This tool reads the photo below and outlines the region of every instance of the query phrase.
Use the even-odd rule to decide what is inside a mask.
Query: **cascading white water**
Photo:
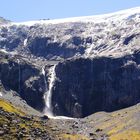
[[[54,116],[53,115],[52,110],[51,100],[52,96],[52,91],[55,80],[55,76],[56,78],[55,73],[55,69],[56,65],[53,66],[49,69],[48,76],[49,74],[48,78],[49,84],[47,89],[47,82],[45,76],[45,71],[43,66],[42,71],[43,76],[44,74],[44,80],[46,88],[45,86],[45,92],[44,96],[45,104],[44,114],[45,114],[50,117]]]
[[[69,117],[63,116],[54,116],[52,110],[52,101],[51,103],[52,99],[52,91],[56,77],[56,75],[55,71],[56,65],[52,66],[49,70],[48,75],[48,80],[49,84],[47,88],[47,83],[45,75],[45,67],[42,67],[42,75],[44,76],[45,90],[44,96],[45,104],[44,115],[46,115],[50,118],[55,119],[74,119]]]
[[[45,93],[47,90],[47,83],[45,75],[45,69],[43,65],[42,70],[42,74],[44,78],[45,88]]]

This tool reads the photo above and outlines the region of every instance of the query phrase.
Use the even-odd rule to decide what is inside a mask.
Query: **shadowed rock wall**
[[[113,111],[133,105],[140,102],[140,63],[140,53],[135,51],[135,55],[127,56],[119,58],[110,58],[102,57],[91,59],[82,59],[82,58],[75,60],[71,60],[60,63],[56,68],[56,77],[57,77],[53,91],[53,95],[52,99],[53,105],[53,110],[56,115],[64,115],[74,117],[84,117],[96,112],[101,111],[109,111],[107,112]]]

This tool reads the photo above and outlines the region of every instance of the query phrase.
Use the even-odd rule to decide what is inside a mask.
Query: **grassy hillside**
[[[1,99],[0,100],[0,139],[6,140],[15,139],[21,139],[25,140],[29,138],[44,139],[50,138],[49,132],[53,134],[50,129],[47,125],[45,125],[44,121],[37,117],[33,116],[28,116],[18,108],[13,106],[13,105],[8,102]]]
[[[50,140],[89,140],[94,139],[92,140],[97,140],[102,137],[105,136],[107,140],[140,140],[140,123],[139,119],[140,115],[140,105],[136,105],[132,107],[111,113],[100,112],[92,115],[87,118],[81,120],[81,118],[78,124],[77,119],[73,120],[63,120],[47,119],[47,117],[39,117],[30,115],[30,116],[23,112],[20,108],[16,107],[9,102],[6,101],[2,99],[0,99],[0,140],[18,139],[24,140],[32,138],[33,139],[38,139],[45,140],[50,137]],[[73,125],[76,124],[76,127]]]

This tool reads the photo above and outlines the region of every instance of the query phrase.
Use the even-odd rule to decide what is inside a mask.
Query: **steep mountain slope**
[[[52,109],[55,114],[66,115],[76,117],[83,117],[91,114],[94,112],[103,110],[106,111],[111,111],[139,103],[140,98],[139,91],[139,56],[140,40],[139,42],[140,33],[138,29],[140,26],[140,7],[105,15],[55,20],[44,20],[20,23],[9,22],[0,26],[0,34],[1,68],[0,66],[1,74],[1,81],[4,87],[8,88],[15,91],[31,106],[43,112],[45,104],[44,102],[45,94],[50,93],[50,99],[53,105]],[[58,65],[54,70],[56,78],[52,77],[49,69],[54,65]],[[102,100],[102,107],[95,107],[99,100]],[[92,106],[87,108],[84,102],[90,102]],[[66,59],[73,59],[70,62]],[[42,73],[42,68],[44,69],[44,73]],[[52,82],[54,86],[50,85]],[[53,81],[49,78],[53,78]],[[87,84],[83,84],[86,82],[87,80]],[[96,102],[94,100],[96,96]]]
[[[8,25],[4,25],[0,27],[0,44],[1,48],[5,48],[6,50],[15,51],[18,53],[22,53],[25,56],[30,58],[33,57],[43,57],[49,59],[57,60],[79,56],[88,57],[93,57],[98,55],[101,56],[107,56],[111,55],[116,57],[128,54],[135,52],[134,51],[139,49],[139,30],[137,30],[140,25],[140,7],[132,9],[123,11],[111,14],[104,15],[79,18],[75,18],[55,20],[44,20],[31,22],[19,23],[11,23]]]
[[[43,114],[58,120],[48,122],[48,124],[55,128],[56,124],[60,131],[56,130],[55,134],[61,139],[75,139],[82,139],[83,135],[85,135],[84,139],[92,138],[95,139],[119,139],[125,136],[129,133],[129,135],[137,135],[135,138],[139,137],[139,121],[137,116],[139,116],[139,106],[135,105],[140,102],[140,89],[139,87],[140,81],[140,7],[130,9],[110,14],[95,16],[53,20],[44,20],[18,23],[10,22],[1,18],[0,23],[0,99],[9,101],[16,106],[20,105],[21,108],[26,108],[31,112],[28,114],[39,115]],[[124,115],[125,110],[120,110],[117,117],[112,113],[98,113],[92,116],[91,114],[102,111],[111,112],[132,106],[133,104],[136,107],[128,108],[126,115]],[[124,124],[130,118],[134,117],[133,121],[122,127],[116,124],[118,122],[117,118]],[[65,118],[65,121],[63,116],[78,118],[88,117],[84,119],[77,119]],[[121,120],[121,111],[125,117]],[[23,109],[23,112],[27,112],[26,109]],[[101,125],[105,123],[104,128]],[[90,132],[93,127],[94,131]],[[97,117],[100,121],[96,120]],[[66,128],[64,127],[66,123]]]
[[[48,124],[45,123],[44,118],[40,118],[36,116],[29,116],[18,107],[13,106],[12,104],[8,102],[1,99],[0,100],[0,139],[2,140],[19,139],[25,140],[28,139],[38,139],[45,140],[47,139],[54,140],[56,139],[55,132],[53,132]],[[47,119],[46,120],[47,122]]]

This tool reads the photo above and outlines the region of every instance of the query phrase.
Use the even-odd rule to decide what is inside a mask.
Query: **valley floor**
[[[50,119],[44,116],[30,115],[26,113],[28,112],[23,112],[21,107],[16,107],[9,102],[1,98],[0,101],[0,140],[22,139],[24,140],[28,139],[29,140],[33,139],[42,140],[97,140],[140,140],[140,120],[139,122],[140,114],[140,104],[138,104],[132,107],[114,112],[111,113],[99,112],[85,118],[81,119]]]

